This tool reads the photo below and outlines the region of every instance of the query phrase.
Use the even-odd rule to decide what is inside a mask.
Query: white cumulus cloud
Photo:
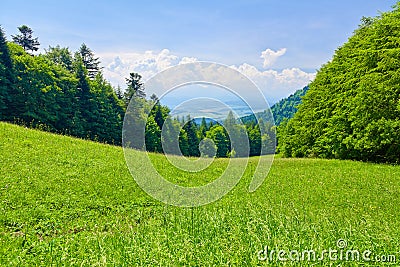
[[[198,61],[198,59],[193,57],[184,57],[180,60],[179,64],[184,64],[193,63],[197,61]]]
[[[143,81],[147,80],[159,72],[167,68],[181,64],[196,62],[199,59],[192,57],[180,57],[171,53],[167,48],[160,51],[146,51],[142,53],[99,54],[104,68],[103,70],[105,78],[110,81],[113,86],[120,86],[125,89],[126,79],[131,72],[136,72],[143,76]],[[246,63],[236,66],[230,66],[245,75],[253,81],[261,90],[270,104],[272,104],[309,84],[315,77],[315,73],[309,73],[297,68],[287,68],[279,71],[270,69],[264,70],[260,70],[254,66]],[[286,49],[282,49],[275,52],[269,49],[262,52],[264,60],[264,64],[269,62],[270,63],[285,53]]]
[[[274,51],[268,48],[264,52],[263,50],[260,57],[265,60],[264,61],[263,64],[264,68],[270,67],[271,66],[275,63],[277,59],[285,54],[287,50],[286,48],[283,48],[277,51]]]
[[[267,70],[263,71],[259,70],[254,66],[245,63],[237,67],[231,66],[242,73],[252,80],[260,89],[270,104],[274,104],[281,99],[290,95],[296,90],[300,89],[309,84],[315,77],[315,73],[309,73],[302,70],[298,68],[290,68],[284,69],[280,71],[274,70]]]
[[[114,86],[120,85],[121,87],[125,87],[125,78],[127,78],[131,72],[136,72],[142,75],[143,80],[145,81],[157,73],[167,68],[178,64],[181,60],[178,56],[174,55],[167,49],[164,49],[159,52],[150,51],[146,51],[143,53],[130,53],[108,54],[99,54],[102,62],[104,75]]]

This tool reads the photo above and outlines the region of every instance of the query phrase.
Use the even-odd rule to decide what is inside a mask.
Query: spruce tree
[[[132,97],[145,98],[146,95],[144,91],[144,86],[141,80],[141,75],[137,73],[130,73],[129,78],[126,78],[127,86],[127,88],[124,94],[124,100],[126,107],[129,105],[129,101],[130,101]]]
[[[189,151],[190,156],[198,157],[200,156],[199,145],[199,139],[197,135],[197,127],[193,120],[192,120],[189,115],[187,118],[187,121],[183,128],[187,134]]]
[[[83,63],[88,72],[88,76],[90,79],[94,79],[101,69],[99,65],[100,65],[99,57],[95,57],[95,56],[93,52],[87,45],[83,43],[79,49],[79,53]]]
[[[12,60],[10,54],[7,44],[7,41],[3,30],[0,26],[0,120],[10,120],[12,116],[10,108],[10,104],[12,101],[13,85],[14,77]]]
[[[21,46],[22,46],[25,51],[37,51],[39,48],[40,42],[39,44],[38,38],[34,38],[33,35],[33,30],[29,27],[25,25],[21,25],[23,26],[18,27],[20,34],[16,35],[12,35],[12,38],[15,43]]]
[[[203,117],[201,121],[200,127],[199,130],[199,138],[200,140],[204,139],[208,130],[207,125],[206,119]]]

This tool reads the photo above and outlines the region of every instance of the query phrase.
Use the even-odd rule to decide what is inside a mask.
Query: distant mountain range
[[[182,118],[190,114],[196,124],[200,124],[203,116],[206,117],[206,122],[209,123],[212,121],[221,123],[225,120],[226,116],[231,109],[238,115],[243,123],[246,123],[250,121],[256,121],[256,117],[265,121],[271,121],[270,113],[265,111],[260,111],[253,114],[251,110],[244,102],[237,100],[230,100],[232,99],[224,101],[227,106],[215,104],[217,103],[207,102],[202,103],[200,102],[189,105],[184,105],[177,107],[172,113],[173,117],[178,116]],[[293,94],[288,97],[281,100],[271,107],[271,111],[273,115],[276,126],[279,126],[283,120],[292,118],[297,110],[297,106],[301,104],[302,98],[306,93],[309,87],[307,86],[302,89],[298,90]]]

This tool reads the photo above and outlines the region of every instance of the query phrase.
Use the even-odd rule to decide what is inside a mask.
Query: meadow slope
[[[264,265],[272,262],[258,260],[257,253],[264,248],[301,251],[313,249],[319,252],[330,248],[337,249],[337,240],[342,239],[347,242],[346,249],[370,250],[373,256],[395,255],[400,263],[400,166],[383,165],[348,161],[312,159],[276,159],[266,180],[256,192],[249,194],[247,190],[257,158],[252,158],[244,176],[236,188],[221,200],[206,206],[195,208],[180,208],[168,206],[152,199],[138,187],[128,171],[121,148],[42,132],[0,122],[0,266],[36,266],[59,265],[72,266],[247,266]],[[203,173],[186,174],[168,166],[163,156],[151,154],[154,164],[164,166],[163,171],[171,176],[171,180],[183,184],[206,183],[218,176],[227,164],[227,159],[218,159]],[[272,265],[333,265],[358,266],[360,261],[333,262],[326,259],[319,262],[290,261],[278,262],[276,257]]]

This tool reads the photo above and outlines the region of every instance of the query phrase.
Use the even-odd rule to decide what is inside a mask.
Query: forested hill
[[[288,97],[281,100],[275,104],[271,108],[271,113],[264,111],[242,117],[241,120],[243,123],[247,123],[251,122],[256,123],[257,121],[256,117],[265,121],[270,121],[269,117],[272,112],[273,118],[274,116],[275,125],[278,126],[284,121],[293,117],[297,110],[297,106],[301,103],[303,95],[304,96],[308,89],[308,85],[302,89],[298,90],[293,94]]]
[[[363,18],[360,26],[343,46],[337,49],[332,60],[323,66],[318,72],[315,79],[304,97],[298,111],[285,127],[280,128],[279,150],[286,156],[301,157],[307,156],[327,158],[353,159],[367,161],[400,163],[400,1],[391,12],[386,12],[374,18]]]
[[[297,110],[297,106],[301,103],[301,99],[305,94],[307,91],[309,87],[307,86],[302,89],[298,90],[293,94],[288,97],[281,100],[277,103],[272,106],[271,109],[275,121],[275,125],[279,126],[284,119],[289,119],[293,117]]]

